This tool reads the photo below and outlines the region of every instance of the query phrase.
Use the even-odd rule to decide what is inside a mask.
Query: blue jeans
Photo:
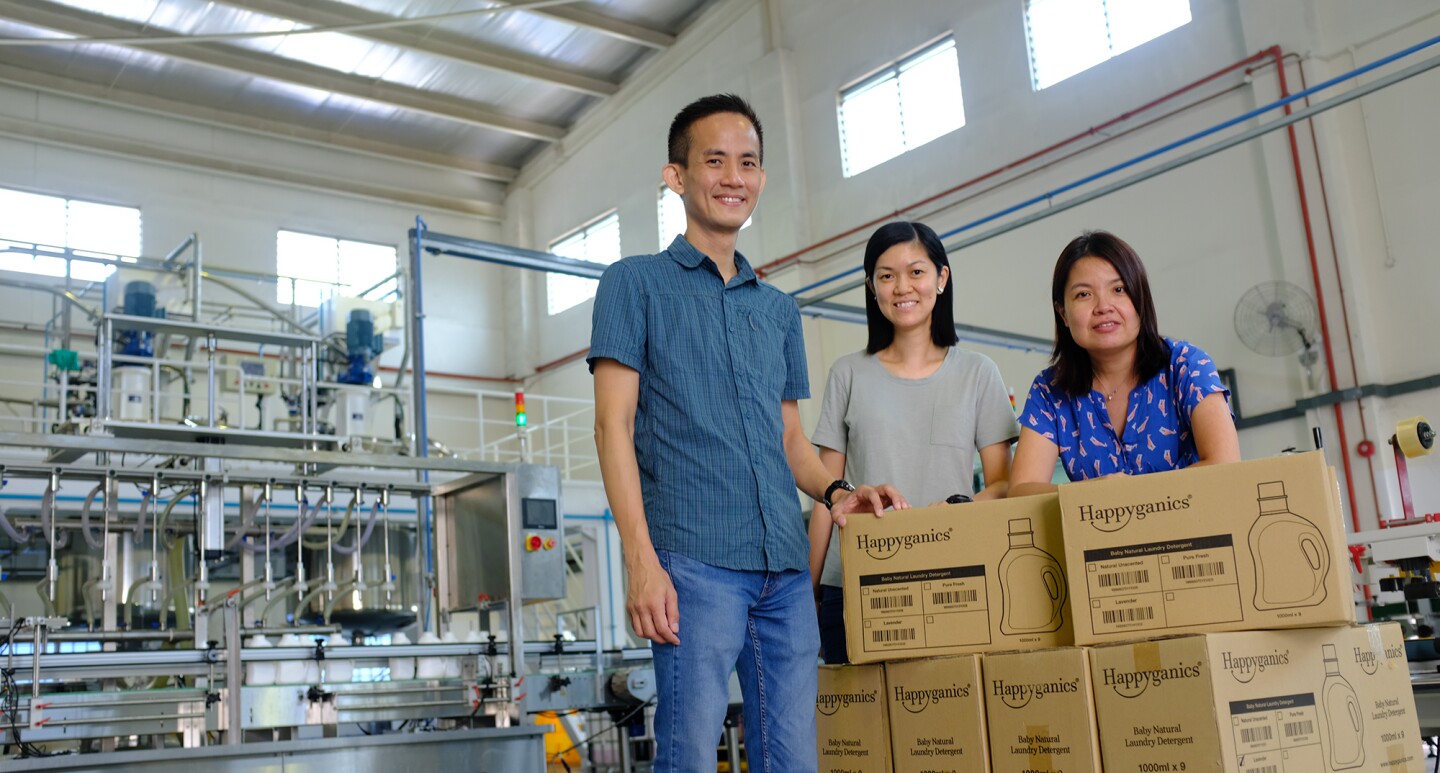
[[[821,595],[818,613],[824,663],[832,665],[848,664],[847,642],[845,636],[843,609],[843,589],[836,586],[820,585]]]
[[[712,566],[669,551],[658,551],[659,562],[667,570],[677,593],[680,618],[679,645],[652,644],[657,680],[657,707],[654,724],[657,743],[656,773],[714,773],[727,703],[731,668],[737,672],[742,691],[746,757],[754,773],[812,773],[817,770],[815,706],[817,691],[818,630],[808,571],[735,571]]]

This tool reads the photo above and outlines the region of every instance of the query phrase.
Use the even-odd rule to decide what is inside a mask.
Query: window
[[[948,37],[888,66],[840,92],[840,118],[842,162],[845,176],[850,177],[963,126],[965,122],[956,48],[952,37]]]
[[[667,185],[663,184],[659,186],[658,203],[659,235],[659,249],[666,249],[676,236],[684,233],[687,226],[687,218],[682,197],[671,190]],[[749,227],[753,222],[753,215],[741,226],[742,230]]]
[[[361,296],[372,299],[380,299],[397,290],[397,256],[396,247],[281,230],[277,234],[277,276],[276,300],[278,304],[316,307],[334,295]]]
[[[1191,20],[1189,0],[1027,0],[1025,15],[1031,59],[1033,86],[1035,90],[1044,89],[1185,24]]]
[[[608,265],[618,260],[621,256],[619,221],[617,213],[612,212],[551,243],[550,252],[559,256]],[[552,272],[547,275],[547,308],[550,315],[557,314],[594,297],[598,284],[596,280]]]
[[[74,258],[93,257],[113,259],[140,255],[141,247],[141,221],[139,208],[108,205],[0,188],[0,269],[63,278],[66,272],[65,250]],[[71,262],[71,276],[82,281],[102,281],[115,270],[112,264],[82,260]]]

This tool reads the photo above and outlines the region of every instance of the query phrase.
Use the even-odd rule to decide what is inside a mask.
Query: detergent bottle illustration
[[[1331,769],[1336,771],[1357,768],[1363,765],[1365,758],[1363,743],[1363,717],[1359,699],[1353,688],[1340,673],[1338,658],[1334,644],[1323,644],[1322,649],[1326,673],[1322,689],[1322,701],[1325,714],[1327,734],[1330,740],[1328,761]]]
[[[1007,635],[1028,633],[1051,632],[1059,629],[1063,620],[1062,611],[1067,592],[1064,571],[1055,557],[1035,546],[1030,518],[1009,519],[1009,547],[998,566],[1003,605],[1000,629]]]
[[[1255,607],[1261,610],[1318,605],[1326,598],[1325,578],[1330,569],[1330,554],[1329,547],[1319,529],[1310,521],[1290,511],[1283,481],[1261,482],[1257,488],[1260,515],[1250,529],[1248,540],[1256,575]]]

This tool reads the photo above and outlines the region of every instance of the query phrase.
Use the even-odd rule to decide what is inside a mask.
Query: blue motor
[[[149,281],[136,280],[127,283],[124,288],[123,314],[130,316],[157,318],[165,317],[164,309],[158,308],[155,286]],[[121,329],[116,333],[116,341],[119,354],[136,357],[154,357],[154,335],[152,331],[130,330]]]
[[[348,368],[336,378],[339,383],[358,385],[371,385],[375,377],[371,362],[383,352],[383,337],[375,333],[373,320],[370,311],[363,309],[352,309],[347,322],[346,335],[348,362]]]

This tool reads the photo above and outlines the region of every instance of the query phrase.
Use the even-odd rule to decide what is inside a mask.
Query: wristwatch
[[[958,493],[950,496],[945,500],[945,503],[954,505],[957,504],[973,502],[973,498],[968,495]]]
[[[822,500],[823,504],[828,508],[833,508],[832,496],[836,491],[842,489],[851,492],[855,492],[855,487],[851,484],[843,479],[837,479],[829,485],[824,494]]]

